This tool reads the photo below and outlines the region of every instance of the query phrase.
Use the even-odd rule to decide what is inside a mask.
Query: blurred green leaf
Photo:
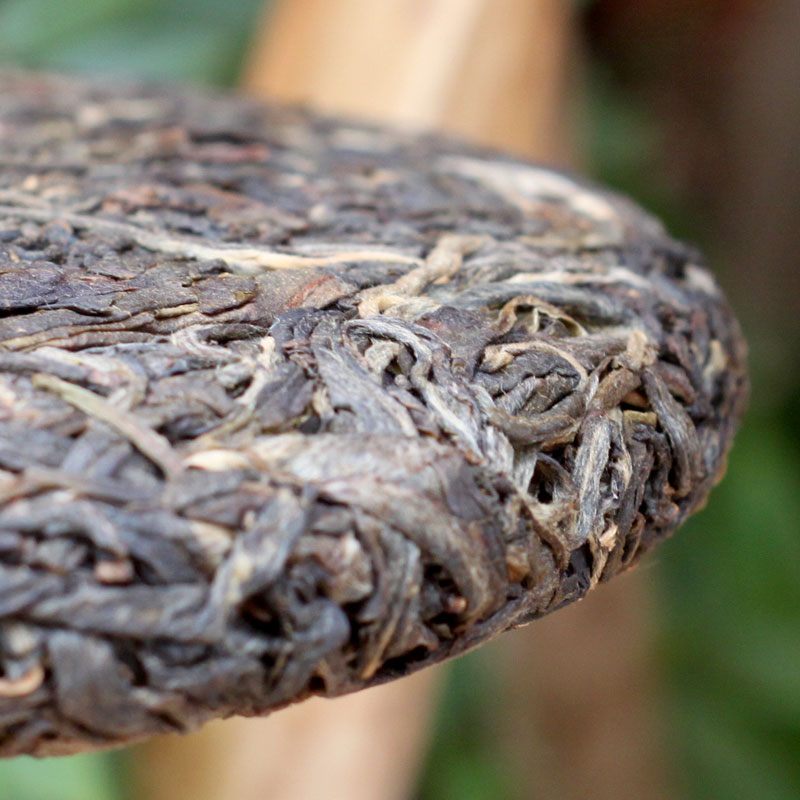
[[[484,652],[474,652],[455,661],[449,666],[444,694],[441,701],[432,746],[427,755],[417,800],[524,800],[518,788],[521,784],[515,774],[518,767],[500,748],[492,735],[493,720],[497,720],[497,709],[504,707],[511,699],[503,695],[503,688],[492,677]]]
[[[738,713],[735,704],[727,700],[710,701],[704,693],[687,693],[683,699],[683,704],[674,709],[676,728],[681,737],[679,745],[683,757],[678,760],[679,778],[689,796],[711,800],[791,800],[798,797],[796,766],[768,731],[760,729]]]
[[[76,46],[84,36],[119,18],[137,13],[144,16],[150,11],[151,3],[138,0],[83,0],[77,3],[54,0],[6,0],[0,7],[0,57],[22,61],[47,59],[50,49],[63,47],[66,42]]]
[[[0,764],[0,800],[123,800],[125,794],[120,790],[119,767],[116,757],[104,754],[40,760],[20,758]]]
[[[265,4],[259,0],[238,0],[234,4],[216,0],[82,0],[78,4],[56,0],[6,0],[0,7],[0,61],[11,61],[27,67],[76,70],[106,75],[201,81],[211,83],[230,83],[235,80],[255,23]]]

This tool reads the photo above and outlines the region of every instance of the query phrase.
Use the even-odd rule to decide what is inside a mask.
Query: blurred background
[[[123,753],[0,764],[0,800],[252,800],[329,798],[439,800],[528,800],[532,798],[797,799],[800,793],[800,255],[800,3],[787,0],[275,0],[0,0],[0,65],[240,86],[255,93],[418,127],[439,127],[534,158],[577,169],[634,197],[664,220],[673,233],[703,246],[751,341],[752,405],[730,459],[728,474],[705,508],[638,570],[598,589],[592,597],[425,676],[400,682],[394,696],[374,690],[341,701],[314,701],[265,720],[220,723],[193,737],[164,739]],[[317,789],[294,784],[285,774],[315,776]]]

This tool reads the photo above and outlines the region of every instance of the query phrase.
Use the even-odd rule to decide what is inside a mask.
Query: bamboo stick
[[[566,162],[571,151],[569,87],[572,80],[573,20],[569,2],[554,0],[279,0],[264,20],[244,73],[243,85],[252,92],[282,100],[307,103],[320,110],[371,118],[414,129],[441,128],[485,144],[552,161]]]

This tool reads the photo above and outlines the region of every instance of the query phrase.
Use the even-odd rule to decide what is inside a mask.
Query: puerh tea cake
[[[720,474],[747,395],[743,344],[735,319],[700,255],[627,200],[569,175],[431,136],[421,137],[200,92],[11,73],[0,77],[0,755],[55,754],[123,744],[157,732],[192,730],[213,717],[262,714],[313,694],[336,695],[405,675],[574,601],[637,561],[701,505]]]

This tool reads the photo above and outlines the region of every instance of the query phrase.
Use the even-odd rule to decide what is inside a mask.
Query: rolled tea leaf
[[[571,176],[432,136],[422,137],[201,92],[6,73],[0,82],[0,755],[64,753],[123,744],[155,733],[192,730],[213,717],[262,714],[313,694],[336,695],[396,678],[454,655],[584,596],[592,587],[631,566],[703,503],[722,466],[747,395],[744,346],[736,321],[697,251],[668,237],[659,223],[625,199]]]

